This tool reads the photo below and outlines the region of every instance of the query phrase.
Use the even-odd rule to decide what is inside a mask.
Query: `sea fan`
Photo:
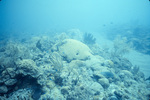
[[[95,44],[96,38],[95,39],[91,33],[85,33],[83,38],[83,42],[86,44]]]

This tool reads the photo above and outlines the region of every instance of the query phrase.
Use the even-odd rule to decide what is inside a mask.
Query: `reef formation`
[[[13,42],[9,41],[2,46],[3,42],[1,42],[0,51],[0,100],[148,100],[150,95],[150,91],[149,90],[150,86],[148,82],[146,82],[144,75],[139,69],[139,68],[131,64],[130,61],[123,57],[118,54],[113,55],[108,52],[104,51],[101,47],[96,44],[90,44],[90,48],[80,40],[75,39],[69,36],[68,33],[63,33],[58,35],[54,38],[50,38],[50,36],[34,37],[25,41]]]

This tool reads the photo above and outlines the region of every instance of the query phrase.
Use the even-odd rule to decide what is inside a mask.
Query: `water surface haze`
[[[150,21],[149,19],[150,17],[150,2],[147,0],[2,0],[0,3],[0,31],[1,33],[6,32],[18,31],[19,32],[42,32],[56,30],[66,30],[72,28],[78,28],[84,31],[100,31],[105,25],[108,26],[113,24],[114,25],[118,25],[124,23],[128,23],[132,21],[136,24],[149,25]]]

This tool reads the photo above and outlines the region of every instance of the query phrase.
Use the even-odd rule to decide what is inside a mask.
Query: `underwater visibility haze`
[[[150,98],[150,0],[0,0],[0,100],[149,100]]]
[[[1,30],[6,31],[10,30],[23,31],[32,31],[42,31],[42,32],[61,29],[59,30],[66,30],[70,28],[79,28],[85,31],[91,30],[94,31],[100,30],[103,25],[109,26],[110,24],[114,24],[116,25],[124,23],[135,22],[134,25],[140,24],[145,25],[147,26],[150,22],[149,17],[150,19],[149,8],[150,10],[150,5],[148,0],[128,0],[124,1],[116,0],[110,1],[112,0],[62,0],[54,0],[56,1],[50,0],[43,0],[45,1],[39,0],[23,0],[25,1],[15,0],[12,1],[8,0],[2,0],[0,3],[0,25]]]

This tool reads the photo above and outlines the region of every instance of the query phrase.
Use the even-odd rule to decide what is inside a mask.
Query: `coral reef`
[[[86,45],[78,40],[62,38],[59,42],[59,40],[56,41],[47,37],[35,37],[28,40],[20,46],[20,42],[10,42],[6,45],[0,46],[0,100],[62,100],[148,100],[150,93],[149,89],[146,87],[149,87],[149,83],[145,82],[144,74],[140,71],[138,67],[131,65],[130,61],[117,54],[119,52],[124,52],[124,50],[116,51],[115,52],[117,56],[110,59],[104,56],[106,55],[101,56],[103,52],[98,46],[93,47],[98,53],[92,53],[91,49]]]

